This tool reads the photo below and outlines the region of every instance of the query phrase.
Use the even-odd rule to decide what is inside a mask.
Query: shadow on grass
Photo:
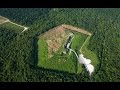
[[[38,46],[37,41],[38,43],[38,39],[39,38],[35,37],[33,39],[33,51],[34,61],[34,65],[37,66],[38,60]]]
[[[32,70],[33,69],[41,70],[47,72],[60,74],[65,75],[74,75],[74,76],[79,74],[72,73],[66,72],[68,71],[63,71],[51,69],[47,68],[39,67],[37,65],[35,66],[31,66]]]

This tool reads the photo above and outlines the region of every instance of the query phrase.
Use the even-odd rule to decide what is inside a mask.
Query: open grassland
[[[81,47],[85,41],[87,37],[87,35],[77,32],[74,32],[74,34],[75,34],[71,44],[71,48],[77,52],[79,55],[80,53],[79,51]]]
[[[43,39],[42,36],[41,36],[38,41],[38,66],[41,67],[48,69],[58,70],[61,71],[65,71],[71,73],[80,73],[82,70],[82,65],[79,65],[79,64],[76,57],[72,51],[71,53],[69,52],[65,54],[61,53],[65,50],[64,47],[63,47],[66,41],[64,40],[57,51],[56,52],[52,52],[53,56],[50,58],[48,58],[48,48],[47,44],[46,39]],[[74,33],[74,37],[73,39],[70,47],[74,50],[79,54],[81,53],[79,51],[82,46],[86,40],[88,36],[88,35],[83,34],[76,31],[69,30],[65,30],[66,35],[69,35],[71,32]],[[45,35],[44,34],[44,37],[47,38],[49,37],[45,37]],[[54,33],[55,36],[55,33],[51,31],[53,33]],[[84,51],[87,52],[87,51],[88,50]],[[85,47],[87,46],[86,44]]]
[[[97,55],[94,53],[96,52],[94,52],[89,49],[88,48],[89,43],[91,35],[90,37],[89,35],[83,44],[80,50],[80,54],[81,53],[87,58],[91,60],[93,65],[96,67],[99,63],[99,61]]]

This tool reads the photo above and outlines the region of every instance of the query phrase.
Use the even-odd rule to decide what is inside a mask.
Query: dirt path
[[[23,26],[16,23],[14,23],[10,21],[9,22],[20,27],[24,28],[24,30],[20,33],[22,33],[27,30],[28,30],[28,27]]]
[[[0,16],[0,24],[5,24],[3,23],[9,22],[10,23],[18,26],[24,28],[22,32],[20,33],[22,33],[27,30],[28,30],[28,27],[23,26],[13,22],[8,19],[4,17]]]
[[[87,35],[91,35],[91,33],[89,33],[89,32],[84,30],[77,27],[72,27],[74,26],[62,24],[61,26],[66,29],[68,29],[76,31]]]
[[[10,21],[8,20],[4,21],[0,20],[0,24],[4,24],[5,23]]]
[[[0,16],[0,20],[7,21],[5,20],[10,20],[4,17]]]
[[[4,17],[0,16],[0,24],[2,24],[10,21],[8,20],[10,19],[8,19]]]

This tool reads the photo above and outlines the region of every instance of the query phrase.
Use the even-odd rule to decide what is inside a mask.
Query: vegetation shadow
[[[35,37],[33,37],[33,53],[34,61],[34,65],[37,66],[38,60],[38,46],[37,41],[38,43],[38,39],[35,35]]]

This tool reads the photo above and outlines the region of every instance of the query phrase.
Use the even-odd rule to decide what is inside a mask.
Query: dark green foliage
[[[0,15],[1,15],[10,19],[11,20],[24,24],[29,25],[33,24],[34,22],[35,21],[41,18],[44,18],[47,13],[49,12],[50,8],[45,8],[47,9],[43,8],[1,8],[0,11]]]
[[[0,56],[4,56],[5,53],[4,52],[5,49],[8,49],[6,47],[10,44],[17,35],[17,33],[13,32],[11,32],[13,31],[7,28],[1,27],[0,28]]]
[[[15,34],[9,30],[4,31],[0,28],[0,39],[1,41],[5,41],[5,48],[3,42],[1,43],[0,41],[0,48],[4,48],[0,52],[0,81],[29,81],[27,82],[36,81],[52,81],[50,82],[56,81],[61,82],[61,81],[65,82],[78,81],[91,81],[84,70],[80,75],[70,74],[65,72],[61,72],[48,70],[44,70],[43,68],[39,68],[34,65],[35,58],[34,49],[34,37],[56,26],[64,23],[83,28],[89,31],[93,34],[90,40],[90,43],[88,47],[91,51],[94,51],[97,55],[100,61],[100,64],[95,72],[92,77],[92,81],[105,81],[105,82],[109,81],[113,82],[120,81],[120,69],[119,71],[120,65],[120,9],[109,8],[91,9],[86,8],[78,9],[73,9],[75,8],[69,9],[63,9],[65,8],[57,9],[37,9],[29,8],[31,9],[23,8],[19,8],[14,9],[10,8],[4,8],[0,9],[0,15],[7,17],[12,20],[22,24],[23,25],[28,25],[31,29],[17,36],[13,39],[12,38]],[[10,39],[6,42],[6,36]],[[7,43],[10,42],[9,44]]]

